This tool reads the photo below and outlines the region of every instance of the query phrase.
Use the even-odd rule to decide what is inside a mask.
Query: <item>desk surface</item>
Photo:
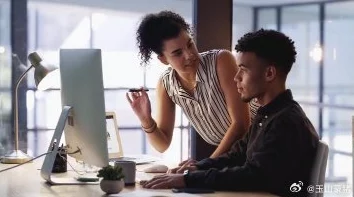
[[[56,197],[75,197],[80,196],[89,197],[106,196],[104,192],[101,190],[99,185],[80,185],[50,186],[44,181],[40,175],[40,168],[42,164],[42,159],[33,163],[29,163],[13,169],[0,173],[0,197],[39,197],[37,196],[49,197],[55,196]],[[134,196],[138,197],[151,196],[187,196],[194,197],[198,196],[239,197],[271,197],[275,195],[256,193],[230,192],[217,192],[213,194],[200,194],[192,195],[171,193],[171,190],[153,190],[141,188],[139,184],[133,186],[125,187],[121,193],[109,196]],[[150,174],[139,172],[137,174],[137,178],[144,179],[154,176]],[[5,169],[14,165],[0,163],[0,169]],[[67,173],[60,174],[73,177],[75,176],[74,172],[70,171]],[[69,165],[67,170],[71,169]]]

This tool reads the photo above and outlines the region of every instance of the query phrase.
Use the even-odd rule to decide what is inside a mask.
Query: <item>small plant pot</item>
[[[114,194],[118,193],[123,189],[125,184],[123,179],[119,180],[104,180],[102,179],[100,183],[101,190],[108,194]]]

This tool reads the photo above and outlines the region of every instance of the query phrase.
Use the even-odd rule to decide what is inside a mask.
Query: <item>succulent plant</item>
[[[116,164],[114,167],[111,165],[107,165],[109,166],[104,167],[98,171],[97,177],[102,177],[104,181],[105,180],[119,180],[123,178],[124,178],[124,174],[123,174],[121,166],[120,166]]]

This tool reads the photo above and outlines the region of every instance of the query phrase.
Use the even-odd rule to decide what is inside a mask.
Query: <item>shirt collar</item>
[[[286,106],[291,102],[293,101],[293,98],[292,93],[290,89],[287,89],[272,100],[271,102],[264,106],[258,108],[257,114],[263,115],[267,115],[272,114],[282,109]]]
[[[203,69],[207,69],[205,67],[205,65],[201,56],[199,55],[198,54],[199,61],[198,68],[196,74],[196,79],[197,83],[202,82],[200,83],[204,83],[204,79],[203,76],[206,76],[205,70]]]
[[[172,87],[172,90],[174,94],[179,94],[181,92],[182,88],[179,81],[178,82],[176,75],[177,77],[177,71],[175,69],[171,68],[172,69],[171,72],[169,82],[170,80],[170,87]],[[200,60],[196,74],[196,81],[198,86],[200,83],[204,83],[203,75],[204,71],[202,66],[201,59]]]

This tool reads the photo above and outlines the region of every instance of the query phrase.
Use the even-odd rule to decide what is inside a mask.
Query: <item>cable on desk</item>
[[[30,162],[41,157],[46,155],[50,153],[52,153],[52,151],[51,151],[44,153],[36,157],[35,157],[32,159],[23,163],[10,167],[2,170],[0,170],[0,173],[4,172],[11,169],[18,167],[22,165]]]
[[[81,153],[81,151],[78,147],[78,150],[75,151],[70,153],[66,152],[66,154],[71,155],[72,154]]]
[[[79,175],[83,175],[86,173],[81,173],[76,170],[64,156],[62,156],[61,152],[58,152],[59,156],[65,161],[66,161],[73,170]],[[74,153],[66,153],[69,154],[73,154],[80,151],[81,150],[77,150],[77,151],[72,152]]]

